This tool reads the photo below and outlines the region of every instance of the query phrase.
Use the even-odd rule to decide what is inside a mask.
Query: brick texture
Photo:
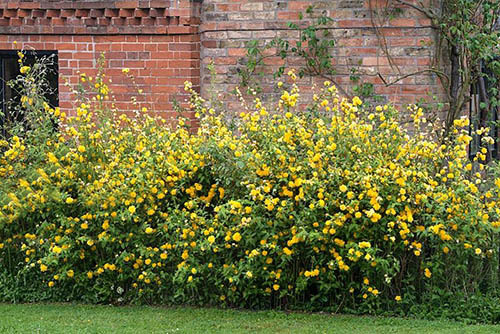
[[[392,60],[390,63],[373,27],[370,8],[382,11],[391,0],[342,0],[330,1],[320,0],[312,1],[292,0],[284,1],[254,0],[204,0],[202,10],[201,38],[202,48],[202,91],[206,91],[210,77],[207,67],[212,61],[219,76],[217,87],[222,91],[230,92],[239,80],[238,72],[244,64],[245,46],[249,40],[259,40],[261,45],[276,37],[293,40],[298,38],[298,31],[289,29],[287,22],[305,23],[299,20],[299,13],[304,12],[308,6],[314,5],[313,17],[323,13],[333,20],[329,30],[337,43],[332,51],[335,67],[339,75],[334,79],[345,88],[351,86],[349,75],[351,68],[358,68],[362,81],[374,85],[375,93],[383,96],[385,100],[400,106],[418,101],[422,99],[429,100],[432,95],[440,95],[438,80],[433,74],[410,77],[388,87],[380,77],[389,83],[404,75],[428,68],[433,51],[432,45],[434,33],[427,19],[414,9],[404,6],[391,18],[378,23],[380,34],[385,35],[385,41]],[[274,96],[273,77],[269,75],[260,80],[265,96]],[[303,78],[299,83],[302,93],[306,94],[315,83],[320,83],[323,78]],[[270,58],[265,61],[266,66],[262,70],[266,73],[272,73],[281,62],[279,58]],[[301,65],[296,59],[291,59],[286,65],[291,67]],[[239,103],[235,100],[233,108],[239,108]],[[303,14],[307,22],[308,16]]]
[[[298,39],[298,31],[288,28],[289,21],[300,23],[298,15],[310,5],[314,5],[314,16],[323,13],[332,18],[333,22],[329,29],[337,44],[332,51],[337,72],[336,81],[344,87],[350,87],[349,74],[352,67],[358,68],[363,82],[372,83],[377,94],[400,106],[440,94],[437,78],[430,74],[409,77],[388,87],[381,78],[389,82],[407,74],[428,68],[432,55],[433,31],[428,20],[414,9],[404,6],[389,19],[378,22],[379,34],[386,36],[383,48],[372,24],[371,7],[382,11],[390,0],[316,0],[312,1],[294,0],[94,0],[81,1],[60,0],[0,0],[0,49],[18,49],[59,50],[61,107],[69,111],[72,107],[71,89],[64,85],[65,78],[73,86],[78,80],[78,72],[95,73],[96,62],[102,52],[107,58],[107,77],[111,79],[117,107],[127,112],[132,106],[129,101],[139,88],[146,94],[140,99],[152,110],[171,115],[173,99],[184,100],[183,82],[188,80],[206,95],[210,78],[207,65],[213,62],[218,75],[216,87],[220,92],[225,92],[229,110],[237,110],[241,106],[228,95],[239,82],[238,72],[244,65],[247,41],[258,39],[262,44],[276,37],[292,40]],[[284,63],[278,57],[266,58],[263,71],[270,74],[261,80],[265,97],[274,97],[272,71]],[[308,94],[312,86],[324,79],[306,77],[299,82],[302,94]],[[120,71],[125,67],[130,68],[138,87],[133,87]],[[300,66],[300,59],[288,59],[286,67]],[[391,61],[386,57],[385,50],[390,52]]]
[[[183,87],[185,81],[191,81],[199,90],[200,78],[200,37],[198,33],[199,17],[199,2],[178,0],[166,1],[36,1],[28,2],[22,1],[0,0],[0,49],[7,50],[21,49],[32,50],[57,50],[59,61],[59,97],[61,109],[70,115],[74,111],[72,89],[78,82],[81,72],[91,76],[96,74],[97,61],[103,52],[106,58],[105,78],[111,80],[110,85],[117,109],[128,114],[139,107],[130,102],[134,96],[141,106],[166,117],[173,116],[173,100],[181,102],[186,99]],[[123,68],[129,68],[134,78],[135,84],[121,72]],[[138,94],[138,90],[142,90],[143,94]]]

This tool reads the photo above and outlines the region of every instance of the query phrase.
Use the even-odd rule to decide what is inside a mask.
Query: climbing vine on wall
[[[435,32],[435,39],[433,47],[431,66],[412,73],[402,74],[391,82],[381,74],[377,74],[387,86],[393,85],[408,77],[425,74],[432,74],[438,77],[444,91],[444,100],[438,104],[445,106],[446,116],[443,133],[445,137],[453,125],[453,121],[463,114],[465,108],[471,104],[473,98],[478,99],[474,104],[478,110],[475,121],[476,127],[485,127],[494,125],[499,104],[500,52],[500,1],[496,0],[369,0],[370,15],[373,27],[378,37],[380,46],[390,65],[397,69],[386,42],[382,27],[391,19],[405,12],[403,8],[410,8],[421,13],[430,19],[431,25]],[[304,14],[311,15],[315,18],[297,23],[288,23],[288,29],[299,31],[299,38],[294,41],[278,38],[264,44],[260,41],[252,41],[247,44],[247,65],[238,72],[242,86],[260,90],[261,77],[266,74],[261,70],[267,57],[279,57],[284,61],[273,74],[276,78],[283,74],[288,59],[302,59],[301,65],[298,71],[299,76],[312,76],[321,77],[335,83],[344,96],[358,95],[366,97],[373,96],[373,86],[360,80],[367,75],[354,65],[349,73],[340,73],[335,66],[333,51],[336,46],[329,29],[332,21],[325,13],[318,15],[311,5]],[[351,79],[351,87],[344,87],[334,80],[343,74]],[[485,133],[486,138],[492,133]],[[401,73],[405,71],[394,71]]]
[[[363,75],[358,66],[352,65],[349,72],[343,73],[338,71],[334,64],[333,50],[337,45],[329,29],[333,20],[324,13],[316,13],[313,6],[309,6],[304,13],[299,15],[300,23],[288,22],[288,29],[299,31],[299,39],[292,41],[277,37],[264,44],[257,40],[252,40],[247,43],[246,67],[239,69],[240,84],[252,90],[260,90],[260,81],[264,73],[261,66],[265,64],[265,58],[279,57],[284,61],[273,74],[274,78],[283,76],[288,59],[302,59],[297,73],[300,78],[307,76],[319,77],[334,83],[342,95],[346,97],[359,96],[363,98],[378,99],[374,92],[373,84],[363,82]],[[351,85],[347,88],[337,82],[336,76],[349,76]],[[305,20],[306,15],[309,20]]]
[[[500,0],[430,0],[426,1],[386,0],[385,6],[375,6],[375,0],[369,0],[372,23],[377,31],[381,46],[386,45],[384,35],[378,30],[381,15],[387,17],[387,12],[403,7],[409,7],[423,14],[430,19],[432,26],[436,32],[434,57],[430,67],[415,73],[406,74],[395,81],[386,83],[388,85],[394,84],[403,78],[428,72],[433,73],[438,76],[446,96],[446,103],[448,107],[445,123],[445,134],[451,128],[453,121],[463,113],[465,107],[471,100],[471,87],[476,87],[476,91],[479,98],[479,125],[485,127],[489,125],[487,121],[493,119],[491,113],[496,112],[499,106],[498,95],[498,79],[500,75],[500,50],[499,46],[500,34],[499,20],[500,16]],[[391,60],[390,50],[382,47],[387,57]]]

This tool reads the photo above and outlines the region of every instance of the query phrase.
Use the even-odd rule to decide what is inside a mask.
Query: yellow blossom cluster
[[[184,122],[172,128],[163,121],[139,113],[136,119],[107,112],[104,102],[109,94],[103,75],[92,79],[83,75],[82,85],[91,82],[93,96],[79,101],[75,116],[68,117],[52,107],[41,108],[41,113],[61,126],[42,141],[14,136],[0,146],[0,258],[14,257],[20,265],[9,270],[30,272],[33,280],[55,289],[68,290],[105,299],[190,301],[193,296],[207,302],[252,306],[263,300],[268,306],[283,297],[297,303],[316,294],[326,298],[313,298],[318,305],[363,304],[382,297],[394,303],[404,300],[406,294],[418,293],[429,282],[445,285],[447,277],[478,278],[457,263],[476,263],[477,270],[485,270],[498,249],[493,242],[498,235],[499,223],[498,195],[500,181],[493,182],[484,196],[482,190],[488,185],[482,174],[483,152],[472,163],[467,160],[467,144],[471,139],[463,129],[467,120],[457,120],[453,136],[445,142],[435,139],[421,109],[410,107],[416,129],[410,136],[398,121],[398,113],[389,105],[364,110],[361,99],[340,100],[332,83],[326,82],[308,109],[318,111],[318,115],[299,113],[300,93],[294,84],[289,92],[281,84],[282,94],[275,106],[264,107],[260,99],[246,105],[240,116],[228,122],[187,84],[192,109],[201,118],[198,130],[190,131]]]

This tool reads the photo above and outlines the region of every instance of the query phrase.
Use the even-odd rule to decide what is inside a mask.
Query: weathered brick
[[[254,16],[252,12],[238,12],[236,13],[231,13],[227,14],[227,19],[232,20],[247,20],[245,21],[251,20],[255,17]]]
[[[71,9],[62,9],[61,12],[61,17],[70,17],[74,16],[75,10]]]
[[[252,32],[250,31],[229,31],[228,34],[228,38],[231,39],[250,39],[252,36]]]
[[[138,1],[117,1],[115,4],[116,8],[126,8],[131,9],[129,8],[134,8],[138,7],[139,4]]]
[[[134,15],[136,17],[148,17],[149,15],[149,9],[147,8],[137,8],[136,10],[135,8]]]
[[[148,17],[142,17],[141,20],[141,25],[146,26],[151,26],[155,25],[156,20],[154,19],[156,18]]]
[[[334,64],[340,73],[348,73],[353,66],[361,65],[362,73],[369,74],[364,80],[375,85],[375,90],[384,94],[388,100],[400,102],[411,97],[424,95],[422,87],[429,88],[434,78],[426,75],[402,80],[397,87],[385,87],[376,73],[381,73],[393,81],[399,77],[387,61],[371,23],[367,0],[301,0],[297,1],[245,0],[206,0],[202,2],[185,0],[147,0],[125,1],[102,0],[84,1],[37,1],[23,2],[12,0],[0,12],[0,48],[3,43],[1,39],[6,32],[24,33],[29,44],[19,45],[59,50],[61,74],[70,76],[72,82],[78,82],[77,69],[82,68],[91,72],[95,60],[100,52],[106,52],[111,67],[108,72],[116,86],[119,107],[132,110],[128,100],[132,94],[121,74],[121,67],[129,65],[140,78],[140,83],[149,94],[145,101],[157,101],[156,105],[171,108],[174,93],[182,93],[182,83],[188,79],[198,83],[207,81],[206,65],[212,59],[216,65],[215,70],[221,77],[221,88],[229,92],[238,80],[238,70],[245,62],[246,42],[257,38],[262,45],[277,36],[292,42],[298,38],[298,31],[288,29],[287,22],[298,20],[299,16],[310,4],[314,4],[313,18],[325,13],[333,19],[331,34],[337,42],[336,47],[331,50]],[[378,30],[384,35],[395,65],[406,71],[420,70],[430,65],[433,38],[429,19],[406,6],[401,6],[402,11]],[[277,56],[265,60],[264,72],[269,74],[284,61]],[[264,96],[273,96],[272,76],[262,78]],[[300,86],[306,95],[312,83],[321,82],[311,78],[301,80]],[[347,75],[338,75],[338,82],[344,86],[351,84]],[[372,0],[372,6],[383,9],[388,0]],[[287,66],[300,66],[301,58],[288,58]],[[68,94],[61,96],[61,106],[69,105]],[[269,49],[265,54],[270,56],[274,50]],[[396,92],[402,92],[402,97],[395,97]],[[21,35],[15,38],[21,40]]]
[[[149,15],[152,17],[160,17],[164,16],[165,12],[165,9],[163,8],[151,8],[149,12]]]
[[[211,13],[205,15],[205,20],[210,21],[227,21],[228,19],[228,14],[218,13]]]
[[[120,26],[125,24],[125,19],[120,17],[112,17],[111,20],[111,24],[116,26]]]
[[[90,12],[90,10],[86,9],[76,9],[75,14],[73,14],[77,17],[88,17]]]
[[[397,18],[390,20],[390,25],[394,26],[405,27],[415,27],[416,23],[416,21],[415,19],[407,18]]]
[[[282,20],[298,20],[299,18],[299,12],[288,12],[283,11],[285,12],[278,12],[277,15],[277,19]]]
[[[91,9],[89,13],[89,16],[95,18],[103,17],[104,15],[104,10],[102,9]]]
[[[365,1],[363,0],[341,0],[338,5],[338,8],[363,8],[365,3]]]
[[[275,19],[276,15],[276,13],[272,11],[265,11],[261,12],[255,12],[254,15],[255,19],[258,20],[270,20]]]
[[[11,18],[9,24],[11,26],[21,26],[23,23],[23,19],[19,18]]]
[[[111,19],[106,17],[101,17],[97,18],[97,24],[101,26],[106,26],[111,24]]]
[[[117,17],[119,13],[119,11],[118,9],[110,8],[105,8],[104,12],[104,16],[107,17]]]
[[[17,9],[4,9],[3,12],[3,16],[7,18],[14,17],[18,16],[17,15]]]
[[[133,9],[129,9],[123,8],[119,10],[118,16],[121,17],[133,17],[134,15],[134,11]]]
[[[32,16],[31,15],[31,10],[27,9],[19,9],[17,12],[17,16],[21,18],[28,17]]]
[[[250,2],[246,3],[242,3],[239,8],[243,11],[254,11],[252,12],[258,11],[262,11],[263,9],[263,3],[261,2]]]

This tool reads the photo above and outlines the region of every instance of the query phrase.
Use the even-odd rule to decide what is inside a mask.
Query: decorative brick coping
[[[199,12],[199,7],[196,2],[179,0],[167,1],[43,1],[32,2],[0,0],[0,33],[7,34],[57,34],[61,35],[68,34],[93,34],[97,35],[124,34],[192,34],[198,31],[197,27],[200,23]]]

